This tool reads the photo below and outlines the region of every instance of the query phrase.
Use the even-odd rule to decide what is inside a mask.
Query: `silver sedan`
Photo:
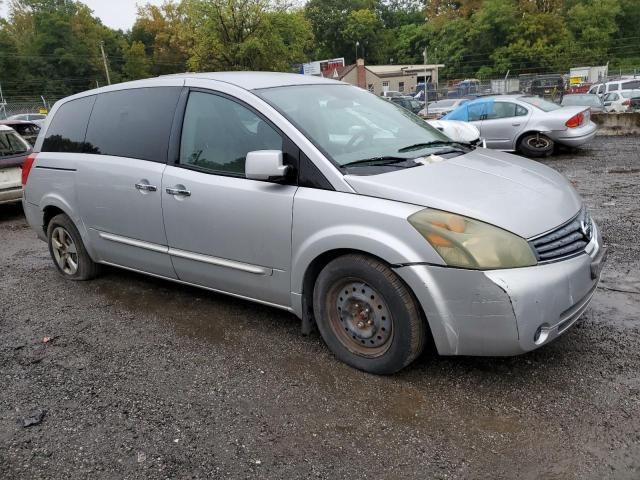
[[[595,135],[597,127],[591,120],[589,107],[574,106],[570,107],[562,107],[549,101],[533,96],[516,95],[510,96],[484,97],[467,103],[447,115],[442,119],[468,121],[477,127],[489,148],[506,151],[517,151],[527,156],[534,157],[546,156],[552,154],[556,144],[572,147],[578,147],[590,141]]]

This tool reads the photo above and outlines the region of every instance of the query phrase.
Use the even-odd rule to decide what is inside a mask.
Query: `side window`
[[[167,159],[167,152],[172,123],[181,89],[180,87],[150,87],[109,92],[98,95],[87,130],[86,141],[91,147],[91,153],[140,159],[164,163]]]
[[[525,116],[529,114],[528,109],[525,108],[525,107],[518,105],[516,105],[516,116]]]
[[[605,93],[605,87],[604,85],[600,85],[598,92],[598,94],[602,94]]]
[[[484,119],[490,120],[497,119],[508,118],[516,116],[516,104],[509,102],[494,102],[487,111],[487,115]]]
[[[86,153],[90,151],[85,142],[85,136],[89,119],[96,97],[92,96],[66,102],[60,106],[56,112],[46,132],[46,136],[42,148],[42,152],[57,152]]]
[[[472,122],[473,121],[478,121],[482,120],[484,115],[486,111],[487,103],[484,102],[482,103],[473,104],[468,106],[468,121]]]
[[[608,84],[607,90],[608,92],[615,91],[619,90],[619,83]]]
[[[283,139],[278,132],[250,109],[234,101],[222,96],[199,92],[192,92],[188,100],[183,125],[179,161],[181,165],[195,167],[215,173],[244,177],[246,156],[248,152],[260,150],[283,150]]]

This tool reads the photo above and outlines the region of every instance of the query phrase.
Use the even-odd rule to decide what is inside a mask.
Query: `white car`
[[[635,90],[623,90],[606,94],[603,99],[605,112],[619,113],[628,111],[631,103],[631,98],[640,97],[640,89]]]
[[[30,145],[11,128],[0,124],[0,204],[16,202],[21,200],[22,196],[22,185],[21,181],[22,173],[22,166],[26,158],[31,151]]]

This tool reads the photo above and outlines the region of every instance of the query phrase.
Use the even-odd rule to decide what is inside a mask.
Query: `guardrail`
[[[625,113],[593,113],[591,117],[594,122],[598,125],[598,130],[597,135],[606,136],[640,135],[640,112],[629,112]]]

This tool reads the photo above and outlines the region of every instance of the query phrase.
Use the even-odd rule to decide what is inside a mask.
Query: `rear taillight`
[[[624,101],[623,100],[622,105],[626,106],[630,106],[631,103],[629,99],[628,99]]]
[[[585,117],[583,112],[582,112],[575,115],[568,120],[565,124],[568,128],[576,128],[582,125],[583,122]]]
[[[22,166],[22,170],[21,181],[23,187],[26,185],[28,178],[30,172],[37,155],[36,153],[31,153],[25,160]]]

